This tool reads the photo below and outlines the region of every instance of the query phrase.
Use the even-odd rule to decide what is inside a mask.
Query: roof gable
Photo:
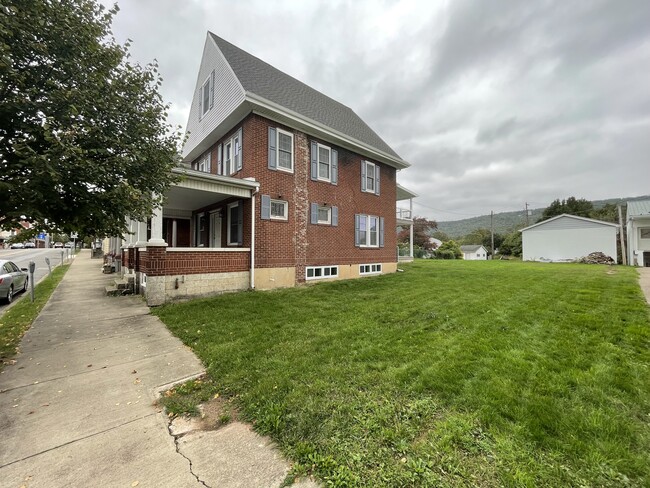
[[[520,232],[531,230],[541,230],[552,229],[556,230],[561,229],[598,227],[602,226],[618,228],[618,224],[567,214],[562,214],[534,224],[519,231]]]
[[[466,252],[475,252],[484,247],[483,245],[463,245],[461,246],[460,247],[461,251]]]
[[[363,142],[390,155],[395,158],[401,159],[399,155],[368,126],[353,110],[281,71],[267,63],[230,43],[212,33],[209,33],[227,61],[243,87],[248,92],[254,94],[346,135]]]

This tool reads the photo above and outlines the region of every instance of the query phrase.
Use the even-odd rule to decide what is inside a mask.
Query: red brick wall
[[[260,190],[256,197],[255,208],[256,234],[255,267],[296,267],[296,282],[304,281],[304,267],[312,265],[396,262],[396,169],[323,141],[317,141],[338,150],[338,185],[310,180],[310,143],[313,138],[301,132],[276,123],[256,114],[250,114],[219,142],[212,147],[212,172],[217,173],[217,145],[232,135],[238,128],[242,126],[243,167],[234,177],[252,177],[260,182]],[[278,127],[294,134],[294,173],[268,169],[268,126]],[[354,214],[366,214],[384,217],[384,248],[359,248],[354,245]],[[381,196],[361,192],[361,163],[364,159],[376,163],[381,169]],[[260,195],[265,195],[288,202],[288,221],[260,220]],[[339,207],[339,225],[335,227],[309,223],[311,202]],[[250,220],[251,205],[250,200],[244,200],[244,247],[250,247]],[[222,235],[225,242],[227,220],[224,213]]]
[[[230,272],[249,271],[250,267],[250,251],[233,252],[227,251],[181,251],[177,252],[166,252],[165,265],[166,275]]]

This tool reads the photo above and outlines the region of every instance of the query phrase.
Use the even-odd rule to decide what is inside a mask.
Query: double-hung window
[[[330,183],[334,185],[338,184],[338,152],[337,150],[314,141],[311,141],[311,179],[315,181],[320,181]]]
[[[217,174],[228,176],[230,176],[242,169],[242,130],[241,128],[233,135],[218,146],[217,152],[218,164],[217,162],[218,169]]]
[[[359,247],[367,247],[372,248],[383,247],[384,243],[384,231],[383,218],[375,216],[362,214],[357,214],[355,217],[355,245]]]
[[[206,172],[211,172],[211,155],[210,151],[208,151],[192,164],[192,169],[199,171]]]
[[[310,220],[311,224],[329,225],[333,227],[338,226],[338,222],[339,216],[338,207],[325,204],[320,204],[315,202],[310,204],[310,213],[311,215]]]
[[[268,168],[274,170],[280,170],[288,172],[293,172],[294,166],[294,143],[293,134],[278,128],[269,127],[268,132]]]
[[[243,242],[243,209],[242,202],[235,202],[227,205],[227,241],[229,246],[241,245]]]
[[[214,72],[213,70],[201,87],[199,92],[200,102],[200,114],[199,118],[201,118],[211,109],[213,105],[214,89]]]
[[[377,164],[367,161],[361,161],[361,191],[369,193],[380,194],[380,168]]]

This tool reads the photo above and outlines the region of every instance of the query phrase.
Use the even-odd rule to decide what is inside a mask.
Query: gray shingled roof
[[[277,69],[265,62],[211,33],[210,34],[221,51],[245,90],[322,124],[399,159],[402,158],[387,144],[351,109]]]
[[[464,245],[460,246],[461,251],[466,252],[475,252],[481,248],[483,246],[481,245]]]
[[[628,218],[633,216],[650,215],[650,200],[639,200],[635,201],[631,201],[627,202],[627,214]]]

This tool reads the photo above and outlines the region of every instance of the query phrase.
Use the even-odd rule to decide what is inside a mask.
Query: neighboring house
[[[464,260],[488,260],[488,252],[486,248],[482,245],[463,245],[459,247],[463,253]]]
[[[399,192],[396,172],[410,166],[352,110],[209,32],[206,39],[187,128],[188,136],[182,153],[183,166],[172,170],[185,177],[170,189],[163,205],[149,223],[133,222],[122,256],[124,270],[135,277],[150,306],[176,298],[247,289],[268,289],[319,280],[343,279],[393,272],[397,269],[396,201],[414,196],[410,191]],[[402,223],[412,222],[411,216],[401,216]]]
[[[640,200],[627,202],[627,233],[628,261],[630,265],[636,265],[646,267],[650,267],[650,200]]]
[[[562,214],[520,230],[522,234],[523,261],[573,261],[594,252],[601,252],[617,261],[617,252],[616,241],[618,226],[617,224],[566,214]]]

